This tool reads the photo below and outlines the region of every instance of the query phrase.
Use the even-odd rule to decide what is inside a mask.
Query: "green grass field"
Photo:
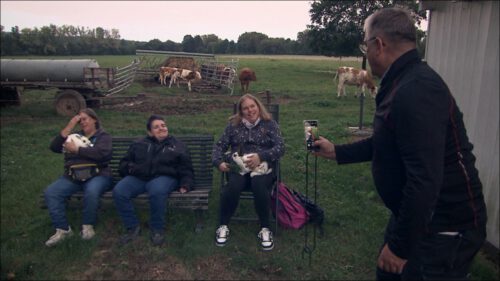
[[[39,196],[44,189],[62,173],[62,156],[49,151],[48,146],[51,139],[66,125],[68,118],[57,115],[53,105],[54,90],[28,90],[22,96],[22,106],[1,108],[1,280],[101,279],[205,279],[222,280],[247,279],[264,280],[273,279],[296,280],[365,280],[374,278],[377,253],[389,213],[380,201],[372,182],[369,163],[338,166],[334,161],[318,159],[318,203],[325,211],[325,235],[317,238],[310,266],[307,255],[303,258],[304,230],[279,230],[275,249],[267,254],[260,251],[256,235],[259,229],[257,223],[231,223],[231,240],[225,248],[216,247],[213,240],[218,217],[219,173],[214,170],[214,184],[205,229],[200,233],[194,233],[194,217],[191,211],[172,210],[168,215],[167,242],[162,248],[152,247],[146,227],[140,240],[124,247],[116,245],[123,228],[113,205],[103,205],[99,215],[96,240],[84,241],[76,235],[54,248],[45,248],[44,241],[54,233],[47,210],[39,208]],[[240,58],[239,67],[250,67],[256,71],[258,81],[249,85],[252,93],[269,90],[275,100],[280,102],[280,124],[286,145],[286,153],[281,163],[282,180],[294,189],[305,192],[305,151],[303,141],[302,119],[319,119],[319,133],[337,143],[354,141],[348,130],[348,126],[357,126],[359,119],[359,99],[353,98],[354,88],[349,86],[347,98],[337,99],[332,71],[341,65],[360,66],[359,62],[328,59],[256,56]],[[219,137],[233,108],[229,107],[204,113],[188,112],[165,116],[171,134],[206,133]],[[145,135],[145,120],[152,112],[120,112],[107,109],[97,109],[103,125],[111,135]],[[189,103],[194,94],[187,92],[186,88],[176,89],[135,83],[125,94],[149,93],[163,97],[179,97]],[[472,280],[487,280],[498,279],[498,266],[480,254],[473,263]],[[94,56],[102,67],[124,66],[132,60],[133,56]],[[223,99],[236,100],[241,93],[237,83],[234,97],[224,94],[206,94],[207,103],[216,103]],[[370,126],[375,106],[374,100],[367,96],[364,109],[364,126]],[[67,214],[73,229],[79,231],[81,215],[79,208],[70,208]],[[145,227],[149,216],[149,208],[139,207],[138,212]],[[242,210],[252,212],[252,205],[242,205]],[[310,239],[313,228],[309,227],[308,231]]]

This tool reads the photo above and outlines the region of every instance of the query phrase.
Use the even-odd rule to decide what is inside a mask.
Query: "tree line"
[[[414,0],[384,1],[340,1],[316,0],[311,5],[310,13],[311,23],[305,30],[297,34],[297,40],[269,37],[265,34],[257,32],[246,32],[240,35],[237,41],[222,39],[215,34],[199,35],[185,35],[180,43],[169,40],[163,41],[156,39],[145,42],[122,39],[117,29],[108,30],[101,27],[93,28],[87,28],[69,25],[57,26],[52,24],[48,26],[20,29],[16,25],[6,32],[1,25],[1,33],[0,44],[2,56],[13,55],[135,55],[136,49],[220,54],[287,54],[310,55],[343,56],[361,56],[358,46],[363,39],[363,23],[367,16],[380,8],[398,5],[410,9],[418,23],[425,18],[425,12],[418,11],[418,6]],[[419,30],[417,36],[417,46],[423,56],[425,47],[425,32]]]
[[[51,25],[38,28],[24,28],[20,30],[17,26],[11,28],[10,32],[5,31],[1,25],[1,55],[126,55],[134,55],[136,49],[167,51],[226,54],[315,54],[307,44],[307,40],[295,40],[279,38],[271,38],[264,34],[256,32],[246,32],[240,35],[237,42],[219,38],[216,34],[200,35],[185,35],[180,43],[169,40],[163,41],[156,39],[145,42],[121,39],[119,31],[115,29],[109,30],[99,27],[93,29],[68,25],[59,26]]]

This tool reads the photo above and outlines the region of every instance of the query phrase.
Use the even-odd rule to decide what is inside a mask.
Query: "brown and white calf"
[[[179,86],[179,79],[181,79],[188,82],[188,88],[191,93],[191,81],[196,80],[201,80],[202,78],[200,72],[196,71],[193,71],[185,69],[177,69],[177,71],[176,71],[172,74],[169,86],[170,89],[172,85],[172,83],[176,83],[178,88]]]
[[[166,87],[166,80],[167,78],[171,78],[174,73],[178,70],[178,68],[170,67],[160,67],[159,76],[159,78],[161,85],[165,85]]]
[[[351,67],[339,67],[334,78],[334,82],[338,77],[338,90],[337,97],[340,97],[341,95],[346,96],[345,91],[345,85],[353,85],[357,86],[358,90],[361,88],[361,91],[364,97],[365,95],[365,88],[369,89],[372,97],[375,98],[377,92],[377,88],[373,79],[371,75],[368,71]],[[359,92],[356,92],[355,96],[357,97]]]

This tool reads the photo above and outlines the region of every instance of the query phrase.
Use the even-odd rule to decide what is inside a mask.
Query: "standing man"
[[[381,78],[380,90],[376,98],[376,110],[373,122],[374,131],[372,137],[351,144],[335,145],[322,137],[313,144],[320,148],[316,155],[335,160],[340,164],[372,161],[372,171],[374,182],[379,194],[392,213],[386,228],[384,239],[377,262],[377,280],[438,279],[467,279],[470,263],[485,241],[486,211],[481,184],[475,164],[475,157],[472,152],[473,146],[468,140],[461,113],[446,84],[436,72],[421,60],[416,49],[416,30],[414,21],[408,11],[398,8],[388,8],[377,11],[366,19],[364,27],[365,38],[361,48],[366,55],[373,74]]]

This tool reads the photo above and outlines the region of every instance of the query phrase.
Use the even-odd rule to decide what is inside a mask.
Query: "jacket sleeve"
[[[92,160],[98,162],[108,161],[111,159],[112,151],[112,136],[106,133],[103,133],[96,137],[96,141],[92,147],[80,147],[78,151],[78,156]]]
[[[396,142],[406,173],[406,183],[402,191],[402,198],[393,235],[389,238],[388,245],[392,252],[403,258],[407,258],[413,247],[420,239],[431,219],[433,209],[436,203],[443,180],[445,145],[449,114],[450,97],[444,83],[440,84],[433,83],[428,80],[424,83],[417,80],[404,86],[396,93],[391,110],[392,120],[395,125]]]
[[[49,146],[50,150],[56,153],[62,153],[63,147],[63,145],[66,140],[67,139],[63,137],[59,134],[53,138]]]
[[[335,149],[336,159],[338,164],[344,164],[364,162],[372,160],[373,152],[372,142],[372,138],[371,137],[349,144],[335,145]]]
[[[226,161],[226,159],[224,159],[224,155],[228,149],[230,144],[231,124],[228,124],[220,138],[214,145],[212,151],[212,163],[215,167],[219,167],[221,163]]]
[[[274,162],[276,161],[284,155],[285,151],[284,141],[282,137],[280,129],[276,121],[271,120],[268,131],[268,135],[270,138],[272,145],[270,149],[263,150],[259,152],[259,156],[261,161],[265,161]]]
[[[187,147],[186,146],[185,151],[185,152],[181,154],[179,161],[179,165],[177,168],[180,180],[179,181],[179,186],[185,186],[189,192],[192,188],[194,180],[194,172],[191,158],[190,153]]]

